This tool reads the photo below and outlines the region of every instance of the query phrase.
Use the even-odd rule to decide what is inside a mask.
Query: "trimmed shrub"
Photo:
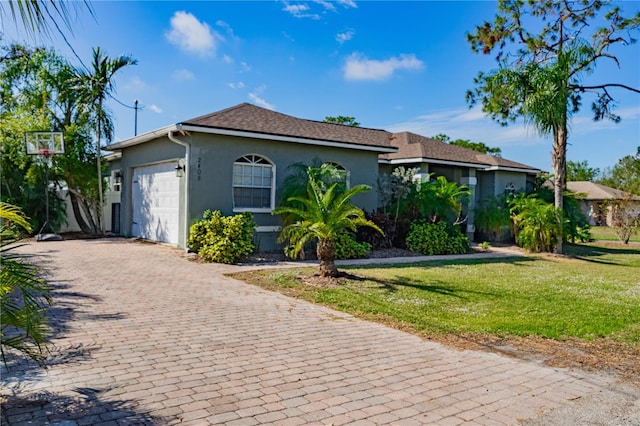
[[[463,254],[469,252],[470,246],[468,238],[464,236],[457,226],[448,225],[444,222],[433,223],[424,221],[412,224],[406,240],[406,245],[409,250],[426,255],[455,254]]]
[[[198,253],[199,257],[206,261],[211,262],[230,264],[236,263],[241,257],[251,254],[255,248],[253,241],[254,231],[256,224],[251,213],[246,212],[231,216],[223,216],[220,211],[206,210],[203,215],[203,219],[195,220],[191,227],[187,245],[190,250]]]
[[[360,242],[356,241],[354,233],[344,232],[339,234],[337,239],[335,240],[336,252],[336,259],[353,259],[365,257],[371,249],[371,244],[364,242]]]

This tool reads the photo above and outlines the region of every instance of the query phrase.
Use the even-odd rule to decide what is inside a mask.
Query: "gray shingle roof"
[[[381,155],[381,159],[390,160],[415,159],[416,158],[456,162],[483,165],[489,167],[493,166],[515,168],[529,170],[533,172],[540,171],[533,167],[502,158],[478,152],[472,150],[408,132],[402,132],[394,134],[393,144],[399,148],[399,151],[395,153],[389,153]]]
[[[298,118],[266,109],[247,103],[243,103],[220,111],[186,120],[181,123],[118,142],[107,147],[107,149],[117,150],[153,140],[183,126],[189,126],[205,132],[208,128],[213,134],[217,131],[231,131],[295,138],[312,143],[338,143],[365,147],[381,152],[380,160],[394,160],[400,165],[403,159],[437,160],[446,162],[467,164],[471,167],[503,167],[514,168],[537,173],[538,169],[519,163],[442,142],[409,132],[391,133],[384,130],[350,126]],[[390,153],[389,150],[398,150]]]
[[[338,124],[301,119],[252,105],[247,103],[243,103],[223,110],[184,121],[182,124],[195,126],[233,130],[292,137],[388,148],[393,148],[391,141],[391,133],[383,130],[347,126]]]

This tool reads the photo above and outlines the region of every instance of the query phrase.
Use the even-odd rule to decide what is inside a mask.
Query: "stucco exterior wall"
[[[185,213],[187,226],[200,217],[205,210],[219,210],[226,215],[234,214],[232,181],[233,163],[243,156],[251,154],[263,156],[274,165],[276,187],[275,202],[277,207],[283,182],[288,173],[287,167],[296,162],[311,164],[317,157],[323,162],[334,162],[347,169],[350,186],[366,184],[372,187],[372,191],[354,196],[353,203],[365,210],[372,211],[377,207],[376,181],[378,174],[378,153],[351,149],[307,145],[303,144],[198,133],[176,137],[191,144],[191,153],[187,162],[188,172],[182,177],[175,177],[183,181],[180,199],[180,223],[179,246],[186,246]],[[132,175],[135,167],[169,161],[177,163],[185,158],[185,148],[165,138],[124,149],[119,168],[122,174],[121,213],[121,231],[124,235],[131,236],[132,208]],[[254,219],[260,228],[257,234],[257,242],[261,250],[270,250],[280,248],[276,241],[280,219],[269,212],[254,212]],[[184,210],[184,196],[189,190],[188,213]]]
[[[477,201],[480,201],[485,198],[504,194],[506,189],[512,187],[515,192],[522,192],[527,191],[528,187],[527,182],[527,175],[524,173],[514,172],[498,170],[499,171],[480,171],[477,173],[478,185],[478,196]]]
[[[373,188],[368,193],[360,194],[353,199],[354,204],[369,212],[377,207],[376,181],[378,174],[378,154],[373,152],[283,142],[204,134],[194,134],[191,139],[192,146],[191,150],[190,173],[191,177],[190,220],[197,219],[206,209],[219,210],[226,215],[234,214],[233,207],[233,191],[231,182],[234,162],[243,156],[250,154],[260,155],[274,164],[276,185],[275,206],[279,202],[283,181],[288,174],[287,167],[295,163],[311,164],[317,157],[323,162],[334,162],[345,168],[348,172],[350,186],[365,184]],[[264,230],[279,226],[280,218],[268,212],[253,212],[255,222]],[[268,232],[264,231],[256,233],[261,250],[271,250],[279,247],[276,242],[278,231]]]
[[[120,213],[120,224],[121,234],[125,236],[131,236],[132,222],[133,218],[132,201],[132,188],[133,170],[137,167],[171,161],[176,163],[185,156],[185,148],[171,141],[166,137],[157,140],[127,148],[123,150],[119,168],[122,174],[122,187],[120,197],[121,206]],[[184,177],[176,177],[176,179],[181,179],[180,209],[179,246],[186,247],[186,235],[182,225],[184,222],[184,200],[185,192],[184,188],[186,180]]]

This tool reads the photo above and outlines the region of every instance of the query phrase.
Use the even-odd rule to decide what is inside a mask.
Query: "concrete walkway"
[[[610,388],[615,378],[550,367],[482,352],[458,351],[402,332],[264,290],[227,277],[221,272],[246,268],[190,262],[182,251],[164,246],[117,239],[33,243],[19,249],[44,266],[53,289],[54,304],[51,310],[54,333],[46,371],[26,362],[11,361],[8,370],[2,367],[2,425],[114,425],[118,424],[245,425],[453,425],[457,424],[516,425]]]

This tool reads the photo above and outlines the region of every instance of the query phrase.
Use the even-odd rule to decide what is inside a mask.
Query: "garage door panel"
[[[134,168],[132,193],[133,201],[133,212],[132,235],[149,240],[177,244],[178,239],[180,179],[175,176],[175,163],[164,163],[148,166]]]

